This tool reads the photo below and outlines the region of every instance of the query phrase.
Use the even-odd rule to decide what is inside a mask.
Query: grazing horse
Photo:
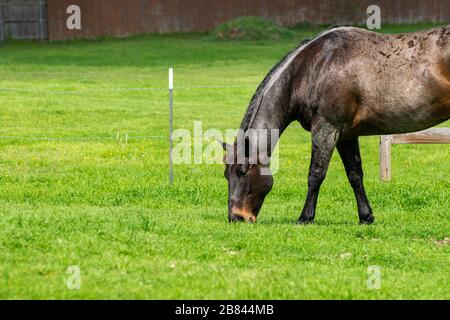
[[[358,136],[394,134],[412,132],[425,129],[450,119],[450,25],[425,31],[393,35],[381,34],[354,27],[336,27],[322,33],[314,39],[305,41],[285,56],[268,74],[258,88],[251,101],[241,124],[242,131],[246,133],[250,129],[277,129],[281,134],[291,122],[297,120],[303,128],[311,132],[312,140],[312,153],[308,179],[308,189],[304,206],[298,221],[301,225],[314,221],[319,190],[324,180],[333,150],[337,148],[344,165],[348,179],[355,193],[360,223],[369,224],[375,220],[365,191]],[[225,176],[228,181],[228,220],[254,222],[265,198],[273,184],[272,176],[262,174],[262,170],[268,168],[268,164],[232,161],[225,163]],[[247,138],[230,145],[224,144],[227,154],[226,158],[236,158],[236,150],[245,150],[245,159],[251,156]],[[272,140],[269,152],[274,150]]]

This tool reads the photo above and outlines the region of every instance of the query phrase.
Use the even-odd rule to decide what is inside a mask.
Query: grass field
[[[203,35],[167,35],[59,43],[6,42],[0,49],[0,298],[63,299],[113,298],[164,299],[385,299],[450,298],[450,148],[444,145],[426,146],[410,145],[393,147],[393,182],[381,183],[378,178],[378,137],[361,138],[366,187],[376,218],[375,225],[359,226],[354,197],[336,152],[333,157],[328,175],[321,191],[315,225],[300,227],[295,225],[304,201],[310,154],[309,134],[294,122],[280,140],[280,170],[275,176],[274,188],[267,198],[256,224],[228,224],[227,219],[227,191],[222,165],[175,165],[175,185],[168,186],[167,152],[168,116],[166,90],[120,91],[111,88],[167,87],[167,67],[175,67],[175,86],[240,86],[233,88],[182,88],[175,90],[175,128],[193,129],[194,120],[202,121],[204,128],[237,128],[253,92],[270,67],[301,39],[314,34],[297,31],[298,38],[269,42],[214,42]],[[70,264],[80,266],[82,288],[70,291],[66,284]],[[381,273],[381,289],[371,290],[366,286],[369,266],[379,266]],[[383,30],[388,32],[418,29],[428,26],[392,27]],[[50,141],[32,139],[43,137],[60,138]]]

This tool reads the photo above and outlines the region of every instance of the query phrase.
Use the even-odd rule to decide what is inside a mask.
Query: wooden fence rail
[[[38,39],[43,40],[48,38],[47,17],[47,0],[0,0],[0,42],[7,38],[18,39]]]
[[[390,135],[384,135],[380,136],[380,146],[379,150],[380,160],[380,179],[383,181],[389,181],[392,179],[391,158],[391,145],[394,144],[450,144],[450,128],[432,128],[426,130],[413,133]]]

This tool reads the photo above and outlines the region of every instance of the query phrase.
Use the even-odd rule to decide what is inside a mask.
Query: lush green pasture
[[[309,299],[450,298],[450,148],[444,145],[426,146],[393,146],[393,182],[381,183],[378,178],[378,137],[361,138],[361,143],[367,191],[377,220],[372,226],[359,226],[354,198],[337,153],[333,157],[328,175],[321,191],[315,225],[295,226],[304,201],[310,154],[309,135],[295,122],[280,140],[280,170],[275,176],[275,186],[265,203],[256,224],[228,224],[227,219],[227,191],[222,165],[175,165],[175,185],[169,186],[167,165],[168,97],[166,90],[109,90],[122,88],[167,87],[167,67],[175,67],[175,86],[240,86],[231,88],[180,88],[175,90],[175,128],[193,129],[194,121],[203,121],[203,128],[237,128],[251,96],[268,69],[308,34],[297,32],[298,40],[287,39],[277,42],[218,42],[201,35],[143,36],[120,40],[80,41],[61,43],[6,42],[0,49],[0,298],[108,298]],[[81,273],[81,290],[68,290],[65,280],[70,276],[66,271],[69,265],[79,265]],[[381,289],[370,290],[367,285],[368,266],[378,266],[381,271]],[[59,138],[55,140],[35,140],[42,137]]]

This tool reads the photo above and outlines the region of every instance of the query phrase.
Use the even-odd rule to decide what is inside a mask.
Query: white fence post
[[[173,125],[173,68],[169,68],[169,184],[173,184],[174,179],[173,174],[173,162],[172,155],[173,143],[172,139]]]

